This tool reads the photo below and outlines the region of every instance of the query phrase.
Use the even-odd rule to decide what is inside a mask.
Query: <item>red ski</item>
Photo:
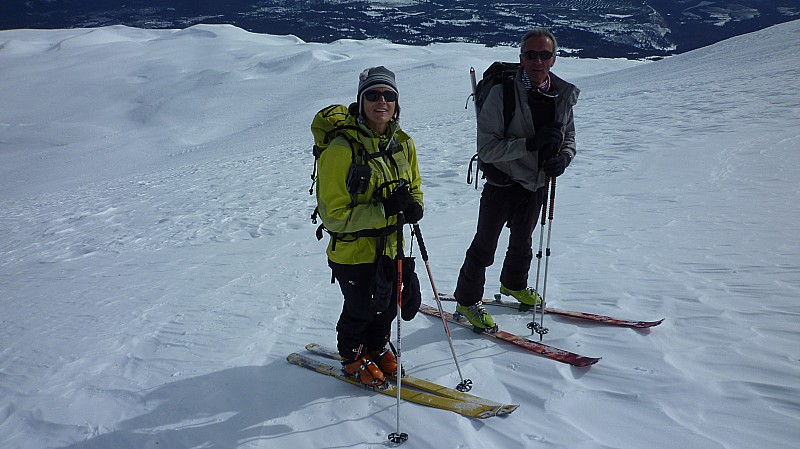
[[[584,356],[551,346],[530,340],[518,335],[513,334],[501,330],[493,333],[485,332],[481,332],[480,335],[491,338],[507,342],[547,358],[578,367],[586,367],[594,364],[598,362],[601,358],[588,357]],[[463,319],[456,319],[450,312],[444,312],[444,318],[449,322],[464,327],[475,330],[469,322]],[[422,304],[419,311],[428,315],[435,316],[441,318],[438,309]]]
[[[656,326],[662,323],[664,319],[652,321],[640,321],[616,318],[603,315],[546,307],[544,310],[546,314],[557,315],[575,319],[590,321],[598,323],[622,327],[639,328],[648,328]],[[512,308],[524,311],[531,307],[522,305],[515,300],[506,300],[501,298],[500,295],[495,295],[495,299],[483,298],[483,305],[499,306]],[[443,301],[455,301],[455,298],[451,295],[439,293],[439,299]]]

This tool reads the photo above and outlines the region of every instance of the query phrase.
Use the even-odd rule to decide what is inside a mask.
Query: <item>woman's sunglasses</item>
[[[374,90],[370,90],[364,93],[364,98],[372,102],[378,101],[382,96],[386,102],[392,102],[396,101],[398,97],[397,93],[391,90],[381,91]]]

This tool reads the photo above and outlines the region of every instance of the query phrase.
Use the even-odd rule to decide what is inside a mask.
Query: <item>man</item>
[[[478,116],[477,150],[486,179],[481,198],[477,229],[460,271],[454,295],[458,302],[456,310],[467,318],[476,328],[491,331],[498,330],[493,320],[481,303],[484,289],[486,268],[492,264],[503,225],[510,227],[510,237],[500,277],[501,285],[500,292],[530,306],[541,304],[541,299],[534,289],[527,286],[528,274],[533,256],[532,237],[545,196],[546,178],[560,176],[576,155],[573,109],[580,89],[549,72],[556,61],[557,41],[547,28],[535,28],[524,35],[521,42],[520,69],[514,79],[515,109],[507,128],[503,117],[504,91],[502,84],[495,85],[488,95]]]

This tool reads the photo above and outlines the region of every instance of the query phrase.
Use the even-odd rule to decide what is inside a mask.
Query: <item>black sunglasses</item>
[[[374,90],[370,90],[364,93],[364,98],[372,102],[378,101],[382,96],[386,102],[392,102],[396,101],[398,97],[397,93],[391,90],[381,91]]]
[[[527,51],[522,53],[523,56],[528,59],[531,60],[539,59],[543,61],[552,59],[555,55],[554,52],[546,51],[536,51],[530,50],[532,51]]]

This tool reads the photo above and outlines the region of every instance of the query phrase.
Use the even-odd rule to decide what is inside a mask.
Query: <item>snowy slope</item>
[[[438,290],[451,291],[474,229],[479,193],[463,182],[474,147],[474,113],[467,105],[469,66],[482,70],[493,60],[513,60],[518,50],[456,43],[411,48],[382,41],[340,41],[329,44],[305,43],[293,37],[250,34],[234,27],[205,25],[174,31],[116,27],[76,30],[21,30],[0,32],[0,302],[0,445],[4,448],[284,448],[384,447],[396,424],[396,402],[287,364],[284,357],[311,341],[333,344],[341,300],[310,222],[310,118],[320,107],[354,99],[359,70],[383,63],[398,74],[403,125],[417,142],[424,179],[426,217],[421,221]],[[641,319],[667,318],[649,333],[549,318],[546,343],[603,359],[590,369],[570,368],[454,328],[454,342],[464,374],[475,382],[474,394],[522,406],[510,416],[478,421],[403,402],[400,428],[411,435],[406,448],[711,448],[794,447],[800,436],[800,352],[797,332],[800,246],[795,236],[800,196],[800,96],[799,22],[795,21],[657,62],[560,59],[553,70],[583,89],[576,113],[580,154],[558,183],[547,296],[551,305]],[[459,381],[440,322],[421,316],[402,326],[404,357],[413,375],[453,386]],[[528,317],[509,310],[494,311],[503,329],[526,335]],[[488,272],[488,291],[498,289],[498,266]],[[432,294],[420,265],[424,295]]]

